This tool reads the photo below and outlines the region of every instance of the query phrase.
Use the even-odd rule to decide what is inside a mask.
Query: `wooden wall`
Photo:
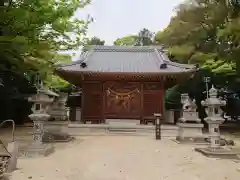
[[[103,119],[103,89],[102,91],[103,84],[100,82],[87,82],[85,83],[84,83],[82,88],[83,92],[82,93],[82,119],[84,122],[89,121],[90,121],[95,124],[96,123],[100,123]]]
[[[144,123],[146,119],[154,119],[153,113],[163,113],[164,91],[163,83],[161,82],[111,82],[90,82],[91,81],[83,83],[82,113],[82,118],[85,122],[90,121],[93,123],[104,123],[104,119],[141,119],[141,122]],[[119,92],[120,96],[115,92]],[[129,97],[127,93],[131,93]]]
[[[155,113],[159,113],[163,114],[164,111],[163,110],[164,97],[162,83],[160,82],[144,82],[143,84],[143,88],[142,93],[143,91],[143,98],[142,96],[143,102],[143,118],[146,119],[152,119],[154,114]]]

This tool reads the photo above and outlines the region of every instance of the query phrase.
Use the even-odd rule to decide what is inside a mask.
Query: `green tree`
[[[127,36],[120,38],[118,38],[114,43],[114,45],[123,46],[134,46],[136,43],[138,36],[134,35],[129,35],[131,36]]]
[[[10,69],[19,73],[38,72],[44,76],[46,69],[52,68],[52,66],[56,61],[57,52],[61,50],[69,50],[77,48],[86,42],[85,37],[87,26],[91,21],[91,17],[85,21],[72,18],[77,9],[82,8],[89,3],[89,0],[80,1],[72,0],[52,0],[48,1],[42,0],[24,0],[22,1],[11,1],[8,7],[4,6],[1,7],[0,16],[5,18],[0,18],[0,23],[2,32],[2,36],[0,36],[0,55],[2,58],[1,68]]]
[[[136,44],[134,45],[139,46],[148,46],[153,44],[154,33],[149,30],[145,28],[143,28],[138,34],[137,41],[136,39]]]
[[[30,112],[30,106],[26,99],[25,94],[34,93],[36,89],[32,87],[34,84],[34,76],[39,73],[46,85],[53,89],[60,89],[66,85],[66,82],[54,75],[54,64],[63,61],[71,61],[71,59],[63,55],[59,55],[58,51],[73,50],[86,43],[87,39],[85,37],[88,25],[93,20],[89,17],[87,20],[82,20],[74,18],[74,14],[77,9],[81,9],[91,2],[88,0],[29,0],[13,1],[9,0],[9,5],[2,6],[5,1],[1,0],[0,5],[0,77],[2,86],[0,86],[0,108],[5,112],[0,114],[0,120],[10,118],[20,121],[25,120]]]
[[[87,45],[104,45],[105,43],[105,41],[100,39],[100,38],[97,37],[93,37],[87,41]]]
[[[71,85],[68,82],[56,75],[55,76],[54,70],[53,72],[51,68],[47,73],[46,71],[46,75],[44,79],[44,82],[47,87],[57,92],[63,90],[69,86]],[[70,55],[66,54],[57,54],[55,58],[55,60],[57,63],[58,64],[64,63],[68,63],[72,62],[71,57]]]
[[[141,29],[137,35],[131,35],[120,38],[117,39],[114,43],[114,45],[127,46],[148,46],[153,44],[154,34],[154,33],[149,30],[145,28]]]
[[[205,68],[212,68],[213,72],[218,73],[225,73],[230,71],[234,72],[236,65],[238,70],[238,64],[240,35],[239,30],[239,4],[236,3],[236,0],[229,1],[225,0],[191,0],[180,4],[176,10],[176,15],[171,20],[167,28],[157,33],[154,40],[158,44],[164,44],[169,50],[169,54],[174,56],[174,59],[183,63],[197,63]],[[211,64],[215,64],[215,66],[209,65]]]

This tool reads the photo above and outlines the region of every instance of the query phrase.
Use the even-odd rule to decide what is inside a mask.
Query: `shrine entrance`
[[[90,121],[95,124],[104,123],[106,119],[123,119],[140,120],[142,124],[146,124],[155,120],[154,113],[158,112],[162,114],[163,112],[163,90],[161,82],[137,82],[129,81],[131,82],[117,81],[107,81],[103,82],[88,82],[83,84],[82,115],[83,122]]]
[[[105,109],[104,114],[105,118],[110,119],[118,118],[119,119],[140,119],[141,117],[141,88],[141,84],[138,82],[106,82],[104,85],[104,91]]]

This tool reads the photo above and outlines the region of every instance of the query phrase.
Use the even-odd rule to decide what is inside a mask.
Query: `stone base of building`
[[[76,124],[73,123],[68,125],[68,128],[67,133],[71,135],[72,136],[92,136],[119,135],[143,136],[148,136],[155,137],[155,126],[153,125],[140,125],[124,123],[120,124],[119,123],[107,124]],[[178,127],[174,125],[167,125],[163,124],[165,125],[161,125],[161,137],[163,138],[172,139],[176,139],[177,134],[178,130]]]
[[[125,119],[107,119],[106,118],[105,123],[109,125],[114,125],[112,126],[117,125],[140,125],[140,120],[135,120],[129,119],[131,120]]]
[[[204,156],[213,158],[217,158],[232,159],[240,159],[238,156],[238,155],[239,154],[234,151],[233,150],[221,147],[217,148],[212,148],[208,147],[206,148],[195,148],[195,151],[202,153]]]
[[[49,144],[45,144],[37,145],[33,143],[34,144],[32,144],[26,149],[22,152],[20,156],[23,157],[44,157],[49,155],[53,153],[54,152],[54,148],[53,146]]]

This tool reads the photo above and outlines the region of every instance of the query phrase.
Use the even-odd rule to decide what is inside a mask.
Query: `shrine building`
[[[162,47],[151,47],[145,46],[141,47],[123,46],[91,46],[83,49],[83,51],[78,60],[69,64],[62,64],[57,66],[56,69],[57,74],[61,77],[74,85],[82,87],[81,110],[81,120],[85,123],[89,121],[93,124],[105,123],[106,119],[117,119],[140,120],[141,124],[146,124],[154,119],[154,113],[160,113],[164,116],[164,95],[165,89],[190,78],[196,71],[196,66],[187,64],[180,64],[169,60]]]

